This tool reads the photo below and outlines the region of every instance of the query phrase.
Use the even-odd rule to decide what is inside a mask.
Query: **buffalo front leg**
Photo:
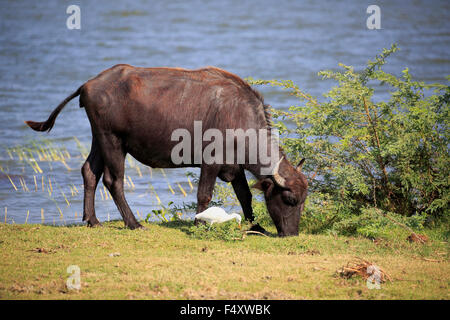
[[[197,213],[204,212],[202,211],[206,210],[209,203],[211,201],[215,183],[220,169],[218,166],[210,165],[202,165],[197,194]],[[198,222],[199,221],[195,220],[194,222],[197,226]]]
[[[101,225],[97,218],[95,214],[95,194],[96,188],[103,172],[103,161],[99,147],[95,137],[93,137],[91,149],[90,153],[86,161],[82,167],[81,172],[83,177],[84,189],[84,201],[83,206],[84,210],[83,217],[83,221],[87,221],[87,225],[91,227]]]
[[[252,207],[251,205],[252,201],[252,195],[245,176],[245,171],[241,168],[238,173],[236,173],[234,178],[231,182],[236,195],[242,207],[245,219],[252,223],[251,231],[256,231],[264,233],[267,231],[263,228],[258,224],[253,224],[254,218]]]

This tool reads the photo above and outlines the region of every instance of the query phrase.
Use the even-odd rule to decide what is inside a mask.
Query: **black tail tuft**
[[[36,131],[46,131],[52,129],[48,127],[47,122],[41,122],[29,121],[25,121],[26,124],[31,128]]]
[[[82,86],[80,87],[79,87],[77,91],[76,91],[59,104],[57,108],[51,113],[47,121],[44,122],[26,121],[25,122],[29,127],[36,131],[49,131],[53,128],[56,118],[60,112],[69,101],[80,94]]]

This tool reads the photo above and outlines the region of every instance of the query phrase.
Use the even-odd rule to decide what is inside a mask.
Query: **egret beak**
[[[238,228],[241,229],[241,224],[240,225],[239,223]]]

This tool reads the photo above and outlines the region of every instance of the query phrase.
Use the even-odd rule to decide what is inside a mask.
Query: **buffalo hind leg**
[[[103,183],[110,192],[113,199],[123,219],[125,226],[131,229],[143,228],[141,224],[137,221],[128,204],[125,197],[123,188],[124,178],[124,165],[126,153],[124,152],[121,141],[116,137],[112,135],[107,136],[103,136],[101,143],[104,166]]]
[[[86,161],[82,167],[81,172],[83,177],[84,189],[84,201],[83,206],[84,210],[83,217],[83,221],[87,221],[87,225],[91,227],[101,225],[95,214],[95,192],[99,181],[103,172],[104,165],[99,146],[94,136],[92,142],[91,150],[89,155]]]
[[[212,165],[202,165],[201,170],[198,188],[197,195],[197,213],[203,212],[207,207],[212,198],[212,196],[216,179],[220,170],[220,167]],[[198,225],[199,221],[195,220],[195,225]]]
[[[236,195],[242,207],[245,219],[252,223],[251,231],[256,231],[266,233],[265,229],[258,224],[253,224],[254,218],[252,207],[251,205],[252,201],[252,195],[246,179],[244,170],[241,168],[235,175],[234,179],[231,182]]]

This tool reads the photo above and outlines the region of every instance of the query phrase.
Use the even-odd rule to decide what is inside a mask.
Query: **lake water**
[[[407,66],[415,79],[430,82],[443,81],[450,72],[450,1],[266,1],[75,1],[81,10],[81,30],[68,30],[66,9],[72,2],[62,1],[1,1],[0,5],[0,166],[4,173],[0,173],[0,213],[6,208],[7,223],[71,223],[80,221],[82,212],[82,178],[79,170],[84,160],[83,149],[76,143],[75,136],[88,149],[91,141],[90,125],[84,110],[78,108],[78,99],[73,99],[59,116],[51,134],[35,133],[24,124],[24,120],[44,120],[59,103],[83,83],[103,70],[119,63],[150,67],[163,66],[194,68],[211,65],[226,69],[244,78],[249,76],[262,79],[291,79],[305,91],[318,96],[330,89],[333,83],[321,80],[316,73],[324,69],[336,69],[339,62],[362,69],[367,61],[395,42],[402,49],[390,58],[385,70],[398,74]],[[131,208],[143,217],[153,209],[159,208],[157,194],[164,205],[173,200],[177,204],[195,201],[196,185],[192,190],[186,176],[186,171],[199,171],[180,169],[162,171],[139,166],[132,162],[125,173],[132,178],[125,190]],[[11,149],[15,147],[32,147],[32,141],[44,143],[42,139],[50,140],[54,148],[54,157],[64,156],[65,161],[46,161],[43,152],[41,161],[33,154],[42,173],[38,170],[35,162]],[[97,215],[101,221],[121,218],[113,202],[98,191],[96,199]],[[273,107],[284,109],[297,102],[274,88],[259,88]],[[381,8],[381,30],[370,30],[366,27],[367,7],[375,3]]]

